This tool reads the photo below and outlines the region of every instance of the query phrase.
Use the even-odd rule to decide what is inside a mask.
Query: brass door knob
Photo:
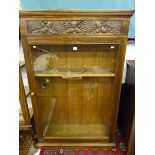
[[[40,83],[41,88],[43,88],[43,89],[48,87],[48,85],[50,81],[49,79],[44,79],[46,80]]]

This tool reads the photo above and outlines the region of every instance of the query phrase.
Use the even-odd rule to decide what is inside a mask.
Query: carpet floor
[[[25,132],[27,133],[23,132],[21,133],[19,133],[19,155],[35,155],[38,150],[38,149],[35,148],[33,144],[33,139],[32,134]]]
[[[111,149],[89,149],[85,150],[84,148],[84,150],[80,149],[70,150],[63,150],[63,152],[60,152],[60,150],[41,150],[40,155],[125,155],[127,154],[126,151],[125,145],[124,145],[121,134],[117,128],[116,133],[116,147],[115,147]]]
[[[31,135],[24,134],[20,134],[19,137],[19,155],[27,155],[33,143],[33,140]]]

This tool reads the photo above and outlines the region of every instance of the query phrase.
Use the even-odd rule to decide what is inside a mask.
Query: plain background
[[[135,34],[136,40],[136,155],[154,155],[155,153],[154,149],[155,141],[154,143],[155,135],[155,16],[155,11],[154,7],[155,5],[153,0],[136,0],[136,36]],[[0,144],[1,147],[0,154],[14,155],[18,155],[19,145],[19,140],[18,133],[19,135],[18,124],[19,123],[18,116],[19,101],[18,90],[18,62],[19,54],[18,56],[19,48],[19,13],[18,11],[19,7],[18,0],[14,0],[12,1],[2,1],[0,7],[1,15],[0,28],[0,80],[0,116]]]

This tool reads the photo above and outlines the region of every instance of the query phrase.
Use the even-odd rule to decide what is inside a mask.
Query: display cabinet
[[[37,141],[36,146],[41,147],[66,148],[91,147],[102,147],[115,146],[115,131],[122,77],[124,62],[128,33],[128,29],[130,17],[134,12],[130,10],[103,10],[74,10],[66,11],[20,11],[20,30],[26,65],[34,116]]]

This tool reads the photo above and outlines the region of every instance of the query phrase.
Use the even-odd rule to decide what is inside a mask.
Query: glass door
[[[31,45],[31,52],[35,74],[35,79],[37,90],[37,98],[40,116],[41,116],[41,126],[44,138],[44,140],[71,139],[78,139],[82,140],[89,139],[106,140],[107,142],[110,138],[110,132],[113,104],[114,88],[118,50],[119,46],[118,44],[93,44],[89,45],[81,44],[75,45]]]

